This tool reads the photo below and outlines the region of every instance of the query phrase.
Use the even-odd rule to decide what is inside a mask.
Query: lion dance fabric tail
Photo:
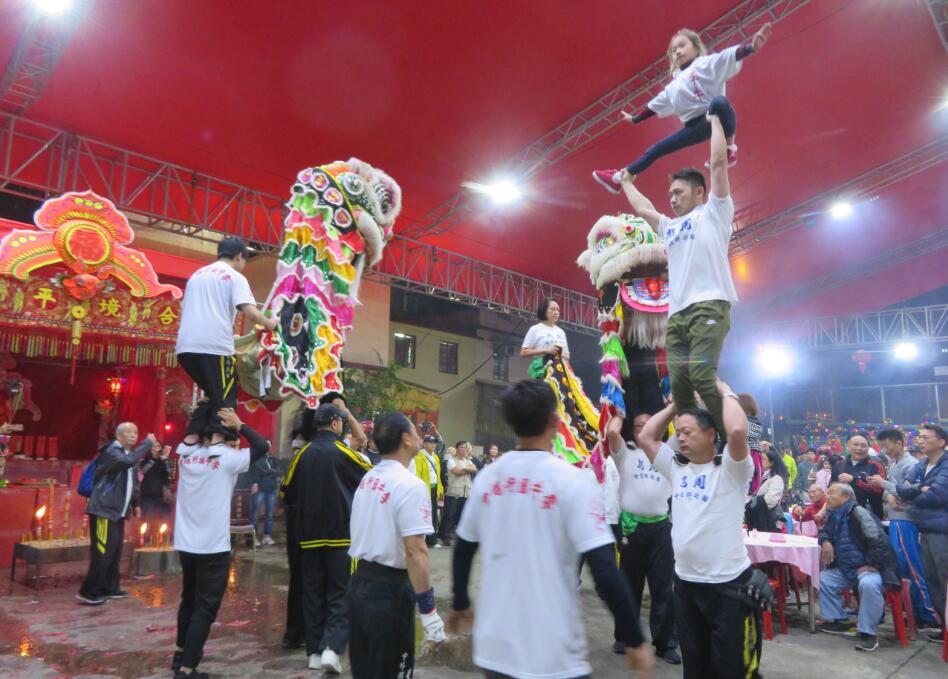
[[[294,395],[303,399],[309,408],[315,408],[321,396],[331,391],[343,392],[341,357],[347,336],[352,327],[359,285],[364,268],[379,262],[401,207],[400,187],[386,174],[355,158],[300,171],[292,188],[284,228],[283,245],[278,258],[275,282],[263,311],[279,319],[278,329],[247,338],[242,365],[251,371],[259,365],[257,392],[270,398],[284,399]],[[254,381],[242,373],[242,385]]]

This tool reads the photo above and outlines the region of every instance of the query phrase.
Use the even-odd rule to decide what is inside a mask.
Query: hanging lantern
[[[108,384],[109,392],[112,396],[117,398],[121,394],[122,388],[122,379],[119,377],[111,377],[107,379]]]
[[[860,349],[852,354],[851,359],[854,363],[856,363],[860,373],[865,373],[868,364],[872,359],[872,354],[865,350]]]

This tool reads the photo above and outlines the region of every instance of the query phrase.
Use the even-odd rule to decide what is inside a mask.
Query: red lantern
[[[865,373],[867,365],[872,359],[872,354],[865,350],[860,349],[852,354],[851,358],[854,363],[856,363],[858,368],[861,373]]]
[[[122,382],[121,378],[117,377],[111,377],[107,379],[110,394],[114,397],[118,397],[121,393],[122,389]]]

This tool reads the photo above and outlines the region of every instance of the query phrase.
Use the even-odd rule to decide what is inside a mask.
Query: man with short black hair
[[[758,677],[762,647],[762,614],[742,593],[763,579],[758,591],[765,589],[766,577],[753,569],[744,544],[743,519],[748,486],[755,472],[747,440],[747,419],[736,395],[726,383],[716,380],[728,442],[719,455],[714,418],[702,408],[677,411],[673,403],[647,421],[638,438],[639,445],[656,470],[672,484],[672,520],[671,536],[675,559],[674,597],[676,628],[682,656],[685,679]],[[680,454],[662,441],[673,416]],[[614,417],[607,427],[611,447],[615,436],[621,432],[622,421]]]
[[[869,482],[875,488],[882,488],[889,526],[888,532],[889,540],[898,560],[899,576],[909,581],[913,610],[920,628],[938,628],[938,615],[933,606],[924,576],[919,531],[912,518],[909,509],[911,502],[899,500],[897,489],[908,478],[918,463],[905,451],[905,435],[898,429],[883,429],[875,436],[882,448],[892,460],[887,472],[887,480],[877,475],[869,476]]]
[[[198,443],[209,425],[220,428],[220,420],[217,414],[221,408],[237,408],[237,394],[235,364],[234,325],[237,311],[241,311],[251,322],[273,331],[278,320],[266,317],[258,310],[248,282],[242,273],[247,261],[247,246],[241,238],[232,236],[222,239],[218,244],[216,261],[197,270],[188,280],[184,294],[176,350],[178,362],[207,396],[207,401],[200,406],[189,422],[185,441],[189,446]]]
[[[873,512],[879,520],[883,518],[882,488],[870,483],[869,478],[873,476],[879,476],[884,480],[886,475],[882,464],[869,456],[869,446],[867,437],[857,433],[851,435],[847,442],[847,456],[834,466],[830,482],[837,482],[852,485],[857,503]]]
[[[670,205],[676,216],[673,220],[658,212],[654,206],[633,184],[634,177],[624,172],[622,186],[635,214],[645,219],[663,240],[668,253],[669,287],[669,315],[666,341],[672,393],[679,411],[697,407],[696,391],[711,413],[722,439],[727,440],[722,417],[722,402],[716,388],[717,366],[730,323],[730,309],[738,300],[729,265],[728,251],[735,211],[728,178],[726,141],[723,128],[718,116],[708,113],[711,128],[711,178],[709,191],[703,174],[695,168],[685,168],[671,175],[669,193]]]
[[[948,455],[944,452],[948,443],[948,433],[940,426],[932,424],[922,424],[915,439],[917,444],[926,455],[914,468],[896,490],[900,500],[911,502],[910,514],[919,529],[923,567],[933,606],[941,617],[946,608],[946,583],[948,579]],[[942,630],[927,637],[934,643],[943,643],[945,621],[942,617]]]
[[[625,644],[629,666],[648,677],[654,660],[650,648],[645,644],[627,583],[616,568],[614,538],[607,524],[601,494],[593,477],[550,454],[559,424],[556,399],[550,386],[539,380],[523,380],[506,391],[501,399],[501,410],[517,436],[517,447],[484,468],[475,480],[471,500],[466,504],[459,527],[453,565],[454,599],[449,621],[453,627],[474,621],[473,646],[474,662],[490,677],[529,677],[537,679],[589,676],[591,669],[586,657],[586,640],[576,582],[576,570],[581,554],[593,575],[598,591],[615,617],[617,637]],[[475,617],[467,589],[473,558],[479,546],[483,551],[482,575]]]
[[[304,447],[290,465],[282,487],[284,501],[297,507],[297,537],[300,548],[306,645],[310,669],[322,669],[327,673],[341,674],[340,656],[345,652],[349,636],[346,597],[351,564],[348,552],[350,545],[350,516],[353,496],[363,477],[371,467],[367,459],[341,442],[346,414],[335,405],[323,403],[313,412],[312,423],[316,430],[311,441]]]
[[[413,424],[402,413],[391,413],[376,419],[372,437],[383,460],[365,475],[354,495],[350,525],[352,540],[349,555],[358,562],[349,584],[348,608],[351,631],[350,660],[354,679],[406,679],[412,676],[414,664],[415,630],[414,609],[418,605],[426,642],[445,642],[444,624],[435,607],[434,590],[430,583],[429,557],[425,536],[433,534],[431,497],[428,486],[408,469],[409,462],[418,458],[421,442]]]

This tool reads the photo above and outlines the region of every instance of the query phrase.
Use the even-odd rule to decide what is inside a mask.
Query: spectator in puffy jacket
[[[86,510],[90,517],[90,560],[89,569],[77,596],[80,603],[91,605],[102,605],[110,598],[123,598],[129,595],[119,589],[119,567],[124,539],[124,524],[129,512],[136,482],[135,467],[149,452],[157,441],[151,433],[144,442],[134,448],[138,438],[138,429],[134,423],[126,422],[118,425],[115,440],[100,449],[96,463],[92,492]]]
[[[901,502],[911,502],[909,513],[920,533],[923,568],[934,608],[940,613],[946,609],[946,582],[948,578],[948,455],[944,454],[948,442],[948,434],[941,426],[926,424],[921,427],[915,440],[927,457],[918,463],[896,490]],[[930,641],[942,643],[943,631],[929,636]]]
[[[896,558],[879,519],[871,512],[857,503],[853,489],[847,484],[835,483],[830,486],[826,496],[829,515],[819,535],[822,552],[821,559],[823,569],[820,574],[820,608],[824,623],[819,627],[820,631],[848,636],[858,631],[857,651],[870,652],[878,648],[876,630],[884,612],[884,586],[899,586]],[[843,591],[858,587],[859,597],[858,623],[855,631],[848,621],[843,605]]]
[[[138,470],[140,474],[139,495],[139,504],[142,514],[146,520],[167,520],[170,516],[170,503],[171,499],[170,482],[170,464],[167,453],[163,449],[160,442],[156,441],[152,444],[150,454],[139,465]]]
[[[857,503],[869,509],[881,520],[883,516],[882,488],[873,486],[868,478],[877,475],[885,479],[886,474],[883,465],[877,460],[870,458],[868,441],[866,437],[860,434],[853,434],[847,442],[847,457],[834,466],[831,481],[851,485],[854,490]]]

